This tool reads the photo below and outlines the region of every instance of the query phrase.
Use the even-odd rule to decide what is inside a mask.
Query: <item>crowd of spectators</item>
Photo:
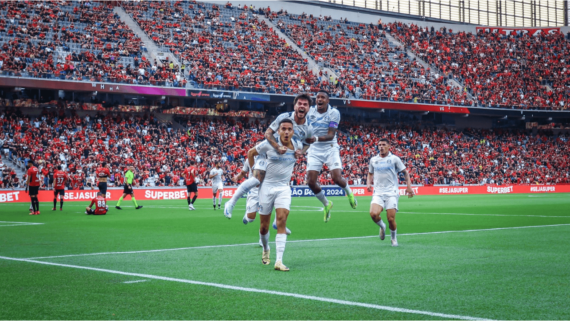
[[[182,186],[181,176],[190,159],[196,160],[198,169],[198,184],[203,187],[211,184],[207,175],[217,162],[221,161],[226,185],[235,185],[230,179],[239,172],[249,149],[262,140],[267,124],[266,120],[217,117],[177,116],[176,124],[161,122],[152,114],[139,114],[110,112],[79,116],[75,111],[62,109],[46,112],[36,118],[23,115],[20,109],[6,110],[0,117],[0,141],[3,156],[23,170],[28,159],[37,162],[47,177],[57,165],[61,165],[76,178],[75,186],[95,186],[94,169],[103,162],[110,163],[112,174],[110,184],[121,185],[124,168],[130,164],[136,167],[135,185],[139,187],[168,186]],[[455,130],[442,128],[414,126],[410,123],[381,126],[350,122],[342,122],[338,135],[345,176],[351,185],[366,184],[369,159],[378,153],[378,139],[388,137],[392,143],[392,152],[402,158],[409,170],[413,184],[429,185],[436,184],[462,185],[467,184],[547,184],[570,183],[570,163],[567,134],[554,135],[545,133],[533,135],[526,131],[488,130]],[[306,159],[302,158],[296,164],[291,185],[305,185]],[[10,168],[5,170],[2,187],[18,187],[27,177],[15,178]],[[334,184],[326,167],[319,179],[322,185]],[[49,179],[45,187],[49,188]]]

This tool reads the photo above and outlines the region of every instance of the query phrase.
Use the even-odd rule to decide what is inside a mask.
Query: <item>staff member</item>
[[[125,172],[124,179],[124,190],[123,194],[120,198],[115,208],[120,210],[122,209],[120,206],[122,200],[128,195],[130,195],[133,202],[137,210],[142,208],[144,206],[138,206],[138,205],[134,196],[134,193],[132,187],[133,182],[134,178],[134,166],[129,166],[127,171]]]

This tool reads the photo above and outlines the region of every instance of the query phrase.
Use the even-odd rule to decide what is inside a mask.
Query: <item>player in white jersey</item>
[[[369,192],[373,192],[373,196],[370,208],[370,215],[373,221],[380,226],[380,239],[384,241],[386,225],[381,219],[380,214],[386,208],[387,218],[391,232],[391,238],[392,246],[398,246],[396,235],[396,225],[395,216],[398,209],[399,192],[398,183],[398,173],[403,172],[407,186],[406,193],[410,199],[414,194],[411,184],[410,178],[407,170],[401,159],[390,152],[390,144],[387,138],[382,138],[379,142],[380,155],[370,158],[369,171],[367,181],[367,188]],[[372,183],[374,187],[372,190]]]
[[[306,116],[311,104],[311,97],[307,94],[300,94],[295,97],[294,104],[294,113],[281,113],[265,132],[265,138],[272,147],[279,153],[283,154],[286,150],[276,142],[275,134],[282,120],[287,119],[292,121],[294,129],[294,134],[293,138],[304,143],[313,135],[313,129],[307,121]],[[259,186],[264,180],[267,163],[266,158],[264,154],[260,154],[256,161],[255,166],[251,166],[254,168],[253,175],[240,185],[231,199],[225,203],[224,214],[229,220],[231,218],[233,209],[238,199],[244,194],[248,192],[253,188]],[[303,151],[296,151],[296,157],[301,157]]]
[[[330,212],[334,203],[328,200],[317,181],[324,164],[326,164],[331,174],[334,183],[343,188],[348,198],[352,208],[357,208],[357,202],[350,188],[348,183],[342,176],[342,169],[343,167],[340,156],[340,149],[336,138],[336,134],[340,120],[340,112],[329,105],[329,96],[327,92],[319,91],[316,97],[316,106],[312,107],[307,114],[307,118],[313,128],[314,136],[306,141],[312,144],[308,150],[307,165],[307,171],[308,185],[317,198],[321,201],[324,206],[324,221],[328,222],[330,218]]]
[[[267,265],[270,263],[269,231],[270,215],[274,207],[275,208],[277,220],[277,234],[275,239],[277,252],[275,266],[275,270],[284,271],[290,271],[282,262],[287,237],[286,230],[286,222],[290,211],[291,195],[291,190],[289,184],[291,177],[297,158],[295,154],[298,150],[302,150],[303,146],[301,142],[293,138],[294,132],[293,120],[285,119],[280,122],[278,130],[279,137],[277,141],[278,145],[276,150],[267,139],[249,151],[248,156],[249,165],[253,168],[255,156],[265,154],[267,163],[266,172],[266,176],[259,192],[260,235],[263,245],[262,264]]]
[[[215,166],[216,168],[212,169],[210,172],[209,178],[212,179],[213,204],[214,211],[216,208],[216,199],[218,198],[219,201],[218,205],[218,209],[220,209],[221,208],[223,192],[223,185],[222,176],[224,172],[223,171],[220,167],[221,166],[220,162],[217,162]],[[219,193],[219,197],[218,197],[218,193]]]

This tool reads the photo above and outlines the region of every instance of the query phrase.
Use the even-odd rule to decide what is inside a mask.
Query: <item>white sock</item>
[[[220,192],[218,197],[219,201],[219,205],[221,206],[222,202],[222,192]]]
[[[260,184],[259,180],[255,177],[251,177],[242,183],[236,190],[232,197],[228,202],[232,205],[235,205],[236,203],[243,194],[247,193],[253,188],[254,188]]]
[[[216,198],[217,197],[213,196],[213,204],[215,207],[216,203]]]
[[[269,241],[270,233],[268,230],[267,234],[263,235],[260,232],[260,239],[262,243],[264,251],[266,251],[270,249],[269,245]]]
[[[343,188],[347,195],[350,195],[352,193],[350,188],[348,182],[347,182],[345,187]]]
[[[396,239],[396,231],[398,230],[390,230],[391,232],[391,239]]]
[[[287,234],[277,234],[276,237],[276,248],[277,250],[276,261],[282,261],[283,256],[285,248],[285,246],[287,238]]]
[[[245,220],[249,223],[251,223],[255,221],[255,217],[254,219],[250,219],[247,214],[247,212],[244,217]]]
[[[320,201],[321,201],[324,206],[328,206],[329,203],[325,195],[323,190],[320,190],[322,191],[315,195],[319,200]]]
[[[30,208],[28,209],[33,210],[33,207],[31,203],[30,204]]]
[[[384,229],[386,228],[386,226],[384,222],[380,219],[380,221],[376,222],[377,225]],[[394,232],[395,234],[395,231]]]

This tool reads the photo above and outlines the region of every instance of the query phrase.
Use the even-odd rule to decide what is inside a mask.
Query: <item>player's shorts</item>
[[[259,194],[259,190],[258,188],[254,188],[248,192],[246,204],[246,214],[249,213],[255,213],[259,211],[259,197],[258,192]]]
[[[30,196],[34,196],[39,194],[39,186],[29,186],[29,194]]]
[[[63,189],[55,189],[54,192],[54,197],[58,197],[56,196],[58,195],[62,196],[60,197],[63,198],[65,194],[65,190]]]
[[[95,209],[91,209],[86,211],[89,215],[104,215],[106,214],[108,210],[108,205],[106,209],[104,212],[96,212],[96,210]]]
[[[275,187],[265,186],[259,191],[259,215],[270,215],[273,208],[280,209],[285,209],[290,210],[291,198],[291,188],[288,186],[279,186]]]
[[[124,187],[123,194],[133,194],[133,189],[129,187],[129,185],[128,184],[124,184]]]
[[[222,182],[212,185],[212,188],[213,194],[216,194],[218,190],[223,190],[223,183]]]
[[[188,194],[191,193],[196,193],[198,192],[198,188],[196,182],[193,183],[189,185],[186,185]]]
[[[268,163],[267,162],[266,155],[259,155],[257,158],[253,168],[253,170],[257,170],[266,171]]]
[[[97,186],[98,186],[99,191],[104,194],[105,197],[107,190],[107,183],[105,182],[99,182]]]
[[[392,196],[388,197],[379,195],[373,195],[371,203],[380,205],[382,208],[387,210],[390,209],[396,209],[396,213],[398,210],[398,205],[399,195],[396,197]]]
[[[322,170],[323,164],[326,164],[329,170],[331,171],[335,169],[342,169],[342,164],[340,156],[340,151],[338,147],[332,147],[324,152],[318,151],[312,151],[312,148],[310,148],[308,153],[307,160],[307,171],[316,171],[320,172]]]

